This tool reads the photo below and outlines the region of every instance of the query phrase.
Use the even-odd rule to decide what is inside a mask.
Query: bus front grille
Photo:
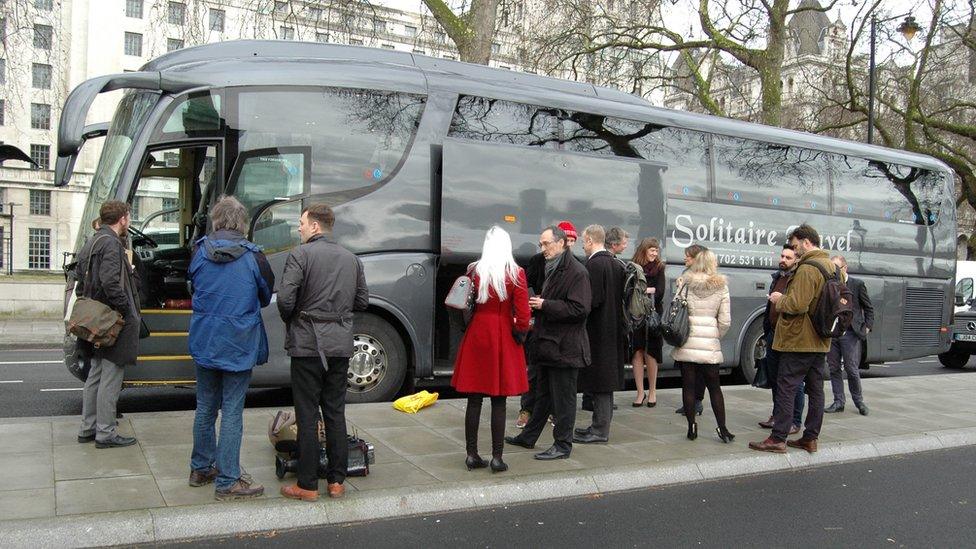
[[[945,293],[943,289],[937,288],[905,288],[905,294],[901,337],[903,349],[914,347],[939,347],[941,343],[941,330],[945,301]]]

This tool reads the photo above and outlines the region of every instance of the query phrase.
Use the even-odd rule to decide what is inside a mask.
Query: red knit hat
[[[574,240],[578,240],[578,235],[576,230],[574,226],[569,220],[559,222],[557,226],[566,233],[566,236]]]

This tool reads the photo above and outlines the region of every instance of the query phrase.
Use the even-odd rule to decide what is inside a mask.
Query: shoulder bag
[[[458,277],[453,284],[445,299],[445,306],[455,311],[460,312],[460,321],[462,329],[466,329],[470,322],[474,314],[475,304],[475,290],[471,274],[473,268],[469,266],[466,274]]]
[[[122,315],[103,303],[91,298],[91,266],[94,246],[97,241],[106,235],[100,235],[92,241],[85,273],[85,295],[79,296],[71,309],[67,325],[68,332],[80,339],[92,343],[95,348],[110,347],[114,345],[124,325],[124,321]],[[126,284],[125,262],[121,269],[122,283]]]
[[[674,347],[681,347],[686,343],[690,333],[689,315],[687,299],[688,293],[688,289],[687,285],[683,285],[683,287],[679,288],[663,318],[662,318],[660,331],[663,338],[666,342]]]

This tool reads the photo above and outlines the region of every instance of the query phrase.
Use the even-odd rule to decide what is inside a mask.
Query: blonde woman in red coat
[[[472,277],[476,293],[476,307],[457,354],[451,385],[458,391],[468,395],[465,422],[466,458],[465,463],[468,470],[487,467],[488,463],[478,454],[477,437],[483,397],[491,397],[492,458],[490,464],[492,472],[506,471],[508,467],[502,460],[506,411],[506,397],[520,395],[528,390],[527,372],[523,348],[516,336],[523,340],[529,328],[530,313],[525,272],[516,263],[512,254],[512,245],[508,233],[495,225],[486,234],[481,258],[474,264]]]

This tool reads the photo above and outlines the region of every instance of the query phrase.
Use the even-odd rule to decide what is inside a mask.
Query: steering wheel
[[[158,243],[152,238],[141,231],[131,226],[128,229],[131,234],[134,235],[148,246],[151,248],[158,248]],[[135,239],[133,239],[133,245],[136,245]]]

